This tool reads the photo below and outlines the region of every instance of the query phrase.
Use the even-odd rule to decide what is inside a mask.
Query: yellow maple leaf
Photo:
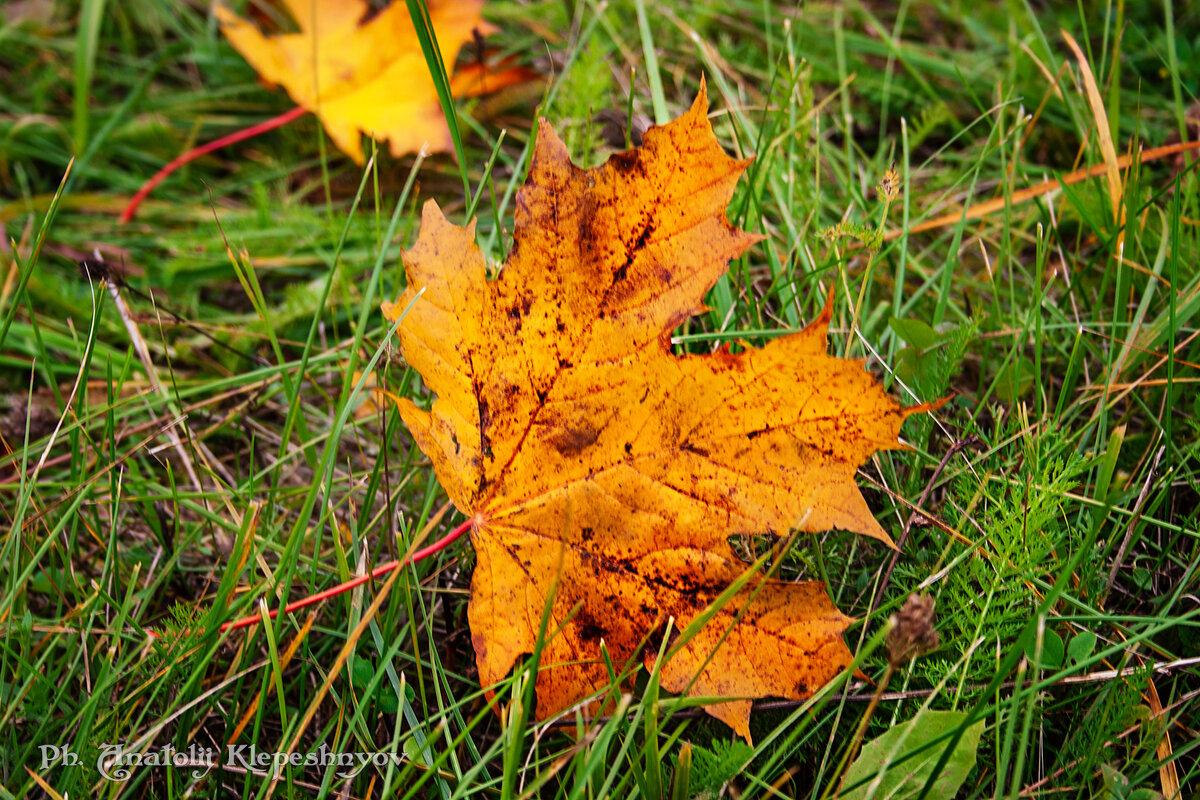
[[[699,98],[682,118],[646,133],[643,147],[616,155],[596,169],[578,169],[549,124],[541,122],[527,182],[517,195],[514,245],[497,279],[489,281],[473,228],[451,225],[432,201],[425,205],[418,242],[404,256],[409,288],[384,314],[399,325],[401,352],[437,397],[430,412],[402,400],[401,415],[455,505],[473,520],[471,536],[477,555],[469,611],[480,679],[485,687],[503,680],[520,657],[535,648],[544,608],[551,613],[536,685],[538,718],[546,719],[607,689],[610,679],[599,648],[602,640],[619,671],[635,657],[652,664],[669,618],[678,632],[694,620],[747,569],[726,540],[732,535],[847,529],[890,543],[854,483],[855,470],[879,449],[896,448],[902,420],[927,406],[901,408],[860,364],[825,353],[831,306],[804,330],[735,354],[674,355],[669,332],[705,307],[702,299],[733,259],[759,238],[730,225],[724,211],[747,162],[728,158],[711,132],[703,83]],[[739,698],[707,708],[746,737],[752,697],[807,697],[853,660],[841,636],[850,621],[832,605],[823,584],[753,580],[672,655],[661,671],[661,685],[671,692]]]
[[[361,165],[365,161],[359,131],[379,140],[388,140],[393,156],[428,148],[429,152],[450,150],[452,144],[433,82],[405,3],[396,1],[366,21],[371,9],[363,0],[281,0],[299,27],[296,33],[266,36],[254,25],[220,4],[215,10],[225,37],[268,83],[282,85],[298,105],[317,114],[335,145]],[[472,39],[474,31],[488,32],[480,16],[484,0],[429,0],[429,13],[448,75],[463,44]]]

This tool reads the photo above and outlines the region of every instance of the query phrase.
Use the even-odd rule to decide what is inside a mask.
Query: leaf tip
[[[436,224],[447,221],[442,210],[434,198],[428,198],[422,206],[422,226],[429,224]]]
[[[832,318],[833,309],[836,292],[835,288],[831,287],[829,291],[823,308],[819,315],[815,318],[803,329],[802,333],[808,333],[815,335],[825,336]]]
[[[875,539],[881,542],[894,551],[899,551],[900,549],[896,543],[877,521],[872,516],[871,521],[875,523],[868,530],[860,531],[855,531]]]
[[[692,110],[699,108],[700,112],[706,115],[709,107],[707,90],[706,77],[702,72],[700,79],[699,87],[697,95],[693,103]]]

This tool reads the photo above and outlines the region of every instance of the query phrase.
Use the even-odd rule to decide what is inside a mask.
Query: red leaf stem
[[[338,585],[292,602],[285,606],[281,611],[288,613],[313,605],[351,590],[371,580],[377,579],[408,563],[416,563],[437,553],[459,538],[470,529],[475,520],[472,518],[465,521],[449,533],[433,543],[415,552],[409,558],[389,561],[376,567],[368,573],[358,576]],[[253,615],[224,623],[218,628],[221,632],[240,628],[249,627],[262,621],[262,615]],[[274,609],[267,614],[270,619],[274,619],[280,614],[280,609]],[[162,636],[159,632],[150,631],[150,635],[154,638]]]
[[[183,153],[163,167],[139,189],[122,212],[119,218],[121,225],[131,220],[143,199],[170,174],[181,166],[206,154],[273,129],[287,124],[308,112],[303,108],[298,106],[281,115],[220,138]]]

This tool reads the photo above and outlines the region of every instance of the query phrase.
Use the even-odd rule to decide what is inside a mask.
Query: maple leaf
[[[298,32],[265,37],[253,24],[219,4],[215,10],[225,37],[267,82],[284,86],[295,103],[317,114],[335,145],[361,165],[365,161],[359,131],[379,140],[388,139],[394,157],[428,146],[429,151],[449,151],[452,143],[435,88],[406,5],[396,1],[364,22],[372,11],[364,0],[281,0],[298,26]],[[463,44],[471,40],[474,32],[491,30],[481,19],[483,0],[429,0],[428,9],[448,74]]]
[[[727,542],[729,535],[848,529],[890,543],[854,483],[855,470],[879,449],[896,448],[902,420],[927,406],[902,408],[885,394],[861,363],[827,356],[825,339],[832,306],[804,330],[735,354],[674,355],[668,335],[688,317],[706,310],[702,299],[733,259],[760,238],[732,227],[724,211],[747,161],[734,161],[721,150],[708,122],[704,83],[686,115],[645,135],[643,147],[616,155],[597,169],[579,170],[548,123],[540,122],[528,180],[518,195],[513,247],[497,279],[489,281],[473,228],[449,224],[433,201],[425,204],[418,242],[404,256],[409,288],[384,314],[397,321],[402,353],[437,397],[429,413],[404,399],[400,414],[455,505],[473,520],[471,535],[477,557],[468,612],[482,685],[500,682],[522,655],[533,651],[550,595],[548,632],[536,684],[538,717],[545,719],[609,687],[610,679],[598,646],[603,641],[618,670],[637,656],[652,664],[669,617],[681,631],[748,568]],[[841,635],[850,621],[831,604],[823,584],[771,581],[755,594],[755,579],[735,595],[662,668],[661,685],[671,692],[740,698],[707,708],[747,738],[751,697],[807,697],[852,662]]]

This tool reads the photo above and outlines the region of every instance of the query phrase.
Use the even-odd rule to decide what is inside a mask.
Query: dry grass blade
[[[236,742],[246,728],[260,711],[260,704],[274,689],[276,685],[273,675],[258,692],[240,719],[232,732],[228,737],[227,744],[232,744]],[[316,619],[317,611],[313,610],[307,617],[301,628],[291,639],[287,647],[280,657],[279,667],[281,671],[287,668],[299,647],[305,639]]]
[[[381,586],[376,596],[364,613],[361,619],[346,639],[320,687],[312,698],[292,738],[286,746],[286,752],[289,756],[296,752],[305,733],[312,722],[322,702],[349,658],[350,654],[354,652],[360,639],[384,603],[400,574],[400,570],[395,570]],[[281,778],[277,774],[273,779],[266,795],[267,799],[272,796]]]
[[[1059,179],[1053,179],[1014,193],[1009,197],[999,197],[973,205],[964,210],[945,214],[904,229],[894,229],[884,234],[883,241],[894,240],[906,234],[911,235],[956,224],[960,222],[981,219],[1006,207],[1020,204],[1055,191],[1064,186],[1070,186],[1107,173],[1108,164],[1101,164],[1071,172]],[[1161,146],[1130,155],[1117,157],[1116,166],[1118,170],[1124,170],[1134,163],[1144,164],[1200,148],[1200,140]]]
[[[1123,189],[1120,174],[1120,169],[1104,104],[1093,73],[1085,56],[1075,40],[1066,30],[1062,30],[1061,34],[1075,56],[1079,66],[1087,99],[1096,124],[1097,134],[1109,186],[1114,221],[1119,228],[1123,223],[1122,200]],[[1124,232],[1118,234],[1118,254],[1123,250]]]
[[[63,796],[59,793],[37,773],[28,767],[25,767],[26,771],[37,785],[53,800],[64,800]]]
[[[1176,765],[1173,755],[1173,748],[1168,727],[1163,733],[1156,750],[1156,754],[1161,763],[1158,770],[1162,795],[1169,800],[1174,800],[1181,797],[1181,788]],[[1151,711],[1152,719],[1163,716],[1165,712],[1153,680],[1147,682],[1148,703]]]

